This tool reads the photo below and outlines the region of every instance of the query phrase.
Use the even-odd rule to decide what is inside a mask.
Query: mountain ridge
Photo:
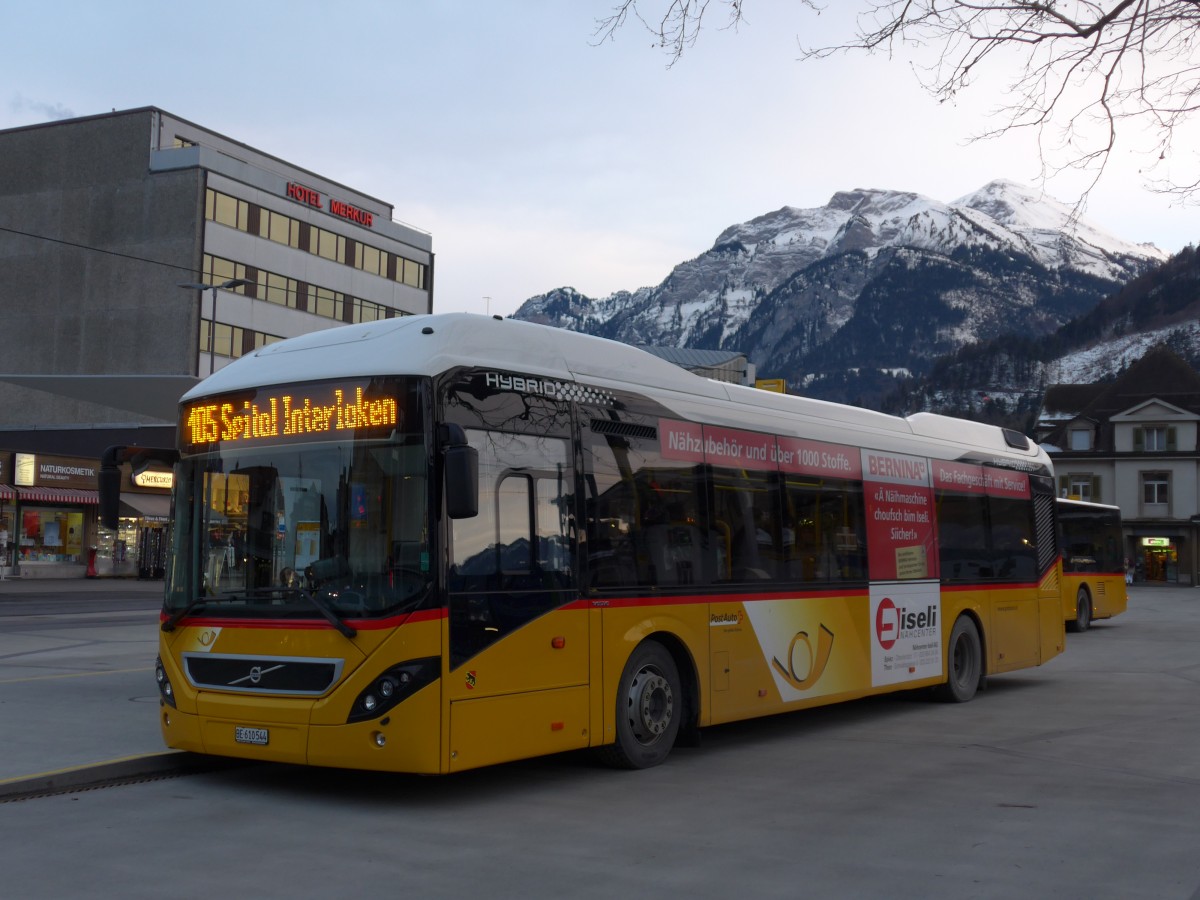
[[[877,407],[896,371],[920,375],[941,355],[1013,331],[1045,335],[1093,307],[1123,284],[1167,258],[1159,248],[1123,240],[1073,216],[1070,208],[1014,182],[998,179],[948,205],[913,192],[866,189],[835,192],[826,206],[808,209],[785,206],[723,229],[708,250],[674,267],[661,284],[593,299],[567,287],[528,299],[513,317],[641,344],[744,352],[764,377],[781,377],[813,396]]]

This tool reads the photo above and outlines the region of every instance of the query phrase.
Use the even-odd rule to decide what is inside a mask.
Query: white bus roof
[[[953,459],[968,450],[1051,470],[1049,456],[1031,441],[1024,441],[1025,449],[1008,444],[1001,428],[928,413],[902,418],[864,409],[719,382],[698,376],[647,352],[622,343],[547,326],[475,314],[455,313],[413,316],[319,331],[263,347],[217,371],[183,396],[183,401],[265,386],[320,380],[395,375],[434,376],[458,367],[481,368],[640,394],[662,404],[681,418],[730,427],[802,436],[838,443],[860,444]]]
[[[1092,501],[1086,501],[1069,498],[1061,498],[1056,498],[1056,502],[1062,506],[1071,508],[1090,509],[1109,512],[1114,511],[1120,512],[1120,507],[1110,504],[1099,503]]]

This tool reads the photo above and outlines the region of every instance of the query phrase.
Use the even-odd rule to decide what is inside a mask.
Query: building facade
[[[1060,496],[1120,506],[1122,514],[1126,557],[1137,581],[1200,585],[1200,554],[1196,553],[1200,529],[1200,375],[1175,354],[1161,346],[1150,351],[1112,383],[1089,385],[1060,385],[1048,387],[1038,425],[1038,440],[1050,446]]]
[[[97,532],[95,481],[58,497],[69,537],[76,516],[83,516],[81,552],[54,552],[44,538],[63,534],[42,484],[16,484],[15,460],[71,458],[69,468],[81,471],[96,464],[105,447],[98,440],[121,428],[174,431],[173,402],[148,402],[152,386],[176,398],[186,385],[260,346],[323,328],[432,311],[434,259],[430,234],[396,221],[390,204],[153,107],[0,131],[0,466],[0,530],[8,524],[7,572],[26,559],[25,573],[83,574],[89,547],[122,540]],[[136,527],[125,540],[159,526],[162,503],[148,503],[130,484],[128,511]],[[36,552],[29,543],[33,504],[48,512]],[[143,376],[100,379],[79,376]]]

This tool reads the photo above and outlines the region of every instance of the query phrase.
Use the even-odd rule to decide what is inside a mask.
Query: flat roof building
[[[336,325],[432,311],[433,259],[431,235],[396,221],[390,204],[153,107],[0,131],[0,374],[43,375],[117,374],[203,376],[257,346]],[[0,427],[155,420],[139,411],[138,398],[113,396],[110,404],[82,402],[16,385],[0,381]],[[181,288],[181,284],[223,285],[234,280],[232,290]]]
[[[259,346],[338,325],[433,311],[434,258],[431,234],[394,220],[393,205],[152,106],[0,131],[0,574],[44,575],[158,573],[170,473],[128,487],[121,533],[102,534],[96,519],[93,466],[107,444],[172,445],[174,440],[176,400],[198,379]],[[152,547],[156,562],[132,557]]]

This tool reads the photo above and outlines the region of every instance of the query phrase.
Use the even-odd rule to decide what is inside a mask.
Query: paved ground
[[[0,797],[41,785],[71,785],[136,770],[152,770],[182,761],[165,755],[157,723],[158,694],[153,681],[153,665],[157,650],[157,624],[163,586],[161,581],[6,579],[0,589]]]
[[[27,899],[99,896],[204,898],[233,891],[254,896],[570,897],[621,898],[842,897],[1127,900],[1200,900],[1200,588],[1134,588],[1128,614],[1069,638],[1066,653],[1042,667],[995,678],[972,703],[948,706],[899,695],[709,729],[699,749],[680,749],[662,767],[638,773],[598,769],[586,754],[567,754],[439,778],[277,766],[248,766],[0,804],[0,895]],[[131,752],[141,769],[161,759],[149,673],[157,617],[153,610],[105,612],[89,614],[0,617],[0,763],[23,775]]]
[[[0,798],[61,785],[67,787],[136,774],[204,764],[203,760],[163,748],[157,721],[158,695],[152,679],[163,582],[127,579],[31,580],[10,579],[0,582],[0,760]],[[1134,589],[1143,596],[1200,607],[1200,588],[1155,587]],[[1129,615],[1097,625],[1102,630],[1142,618],[1134,602]],[[1057,659],[1049,664],[1047,672],[1064,665]],[[1070,640],[1089,641],[1088,634]],[[1200,642],[1200,621],[1195,638]]]

